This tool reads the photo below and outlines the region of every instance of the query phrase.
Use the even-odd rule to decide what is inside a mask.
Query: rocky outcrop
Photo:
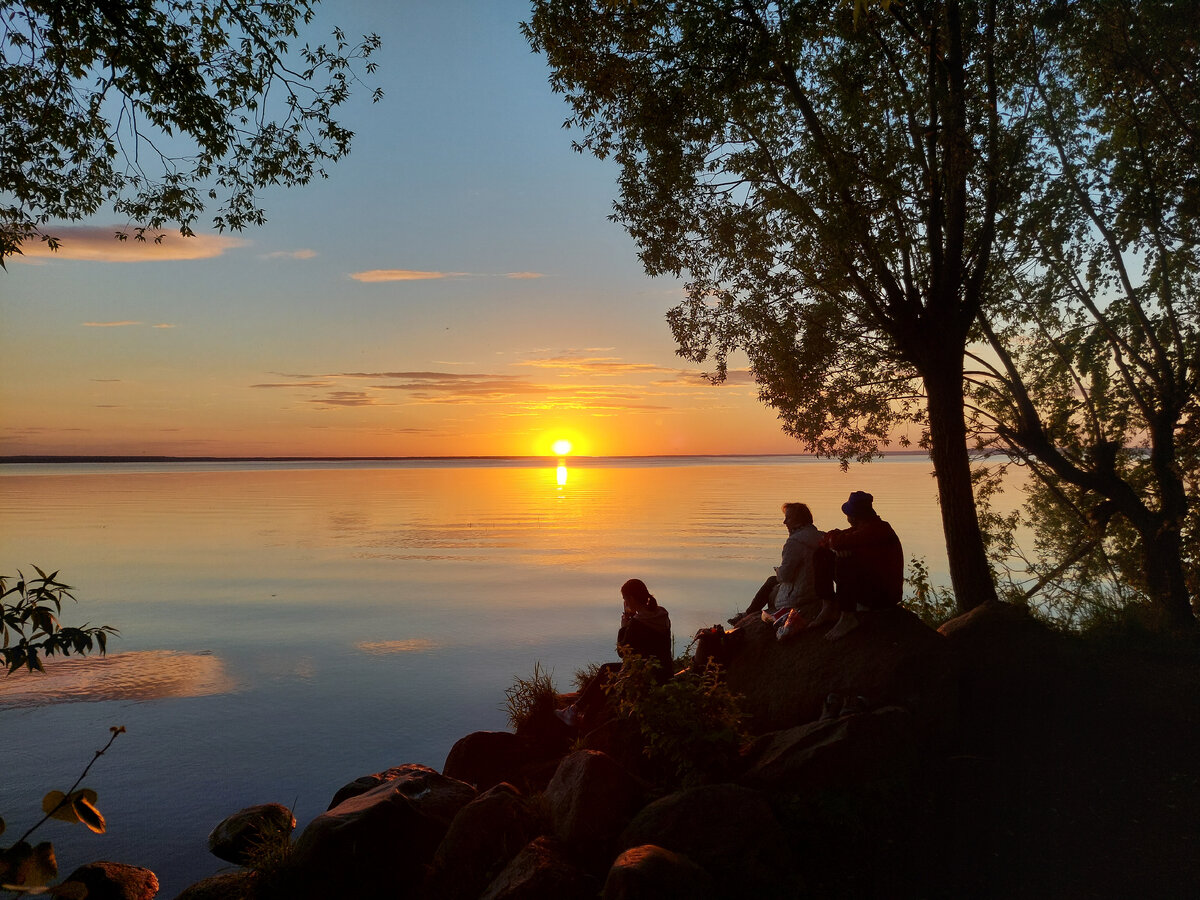
[[[765,624],[751,619],[729,643],[727,683],[743,694],[752,732],[737,761],[708,782],[677,790],[663,767],[646,766],[646,738],[628,719],[612,718],[585,735],[568,735],[548,708],[523,735],[477,731],[455,744],[442,775],[423,766],[401,766],[351,781],[300,836],[287,863],[274,873],[240,873],[194,885],[189,900],[267,900],[337,896],[462,900],[481,898],[714,898],[871,897],[1166,896],[1183,881],[1170,873],[1189,857],[1196,831],[1187,798],[1200,798],[1200,776],[1191,753],[1172,751],[1164,720],[1197,730],[1194,693],[1153,694],[1154,684],[1197,670],[1196,662],[1143,661],[1116,673],[1015,608],[990,603],[934,632],[901,609],[862,616],[862,626],[834,643],[813,629],[779,642]],[[1118,864],[1106,847],[1119,843],[1156,862],[1153,868]],[[1149,816],[1177,818],[1174,830],[1142,837]]]
[[[956,661],[948,641],[902,607],[861,614],[859,627],[835,642],[823,639],[827,628],[808,628],[777,642],[773,627],[751,617],[737,630],[738,639],[729,642],[728,685],[743,697],[752,732],[760,734],[789,728],[819,719],[828,694],[864,697],[869,707],[897,705],[910,711],[918,728],[933,736],[944,734],[956,711],[958,702]]]

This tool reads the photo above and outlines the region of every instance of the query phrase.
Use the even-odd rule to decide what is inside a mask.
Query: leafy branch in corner
[[[108,635],[120,633],[111,626],[95,626],[63,627],[58,620],[64,599],[76,600],[70,586],[58,580],[58,571],[48,574],[34,565],[39,577],[27,579],[19,569],[15,577],[0,575],[0,662],[8,674],[22,668],[44,672],[42,656],[84,654],[96,651],[103,655],[106,651]]]

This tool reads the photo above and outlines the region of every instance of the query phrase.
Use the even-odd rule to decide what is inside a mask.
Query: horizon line
[[[679,459],[756,457],[767,458],[800,457],[825,458],[813,453],[797,452],[793,453],[702,453],[680,454],[622,454],[608,455],[558,454],[432,455],[385,456],[336,456],[330,455],[308,456],[210,456],[133,455],[127,454],[100,455],[66,454],[26,454],[0,455],[0,464],[119,462],[346,462],[362,461],[367,462],[449,460],[504,460],[559,459],[589,460],[606,459]],[[903,455],[929,455],[925,450],[898,449],[882,451],[886,454]]]

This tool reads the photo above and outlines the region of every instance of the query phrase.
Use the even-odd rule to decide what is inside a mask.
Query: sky
[[[517,25],[529,13],[525,0],[325,0],[310,37],[320,40],[336,24],[350,35],[380,34],[379,69],[337,118],[356,133],[351,154],[331,168],[329,180],[264,194],[268,223],[239,233],[216,234],[203,219],[193,240],[171,235],[159,246],[116,242],[110,236],[123,222],[111,214],[59,229],[61,252],[14,258],[0,275],[0,455],[337,456],[546,456],[556,440],[569,440],[576,455],[793,453],[803,448],[781,432],[775,412],[760,404],[744,358],[732,358],[728,382],[711,386],[700,367],[678,357],[664,314],[683,295],[680,281],[645,276],[631,238],[608,218],[616,192],[616,166],[573,152],[564,99],[551,93],[545,61],[531,52]],[[368,102],[373,84],[386,92],[379,104]]]

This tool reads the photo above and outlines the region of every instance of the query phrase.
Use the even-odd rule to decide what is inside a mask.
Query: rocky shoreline
[[[1200,734],[1199,664],[1194,654],[1099,648],[1049,630],[1016,607],[993,603],[931,630],[905,609],[872,614],[861,628],[835,643],[813,630],[779,643],[768,625],[752,619],[729,641],[725,683],[742,697],[749,735],[734,763],[698,783],[674,784],[646,757],[643,737],[619,717],[577,734],[549,714],[534,717],[517,732],[474,732],[457,741],[440,772],[423,765],[402,765],[349,782],[293,841],[291,812],[276,803],[241,811],[215,829],[209,848],[240,868],[189,886],[177,900],[267,900],[271,898],[542,898],[1047,897],[1186,896],[1200,880],[1200,768],[1195,750]],[[116,874],[88,897],[152,898],[158,889],[145,878],[123,890]],[[855,700],[831,709],[830,694]]]

